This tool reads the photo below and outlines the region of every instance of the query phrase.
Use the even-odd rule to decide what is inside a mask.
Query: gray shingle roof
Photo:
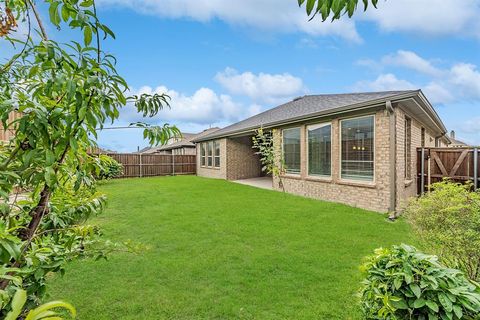
[[[337,109],[343,111],[352,110],[365,104],[384,101],[396,96],[418,93],[418,90],[410,90],[406,91],[396,91],[374,92],[360,93],[338,94],[310,95],[304,96],[274,108],[226,127],[199,139],[194,139],[194,142],[208,140],[208,139],[222,137],[262,127],[277,125],[294,120],[306,118],[331,112]]]

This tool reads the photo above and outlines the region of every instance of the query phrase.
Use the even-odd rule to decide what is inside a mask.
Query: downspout
[[[389,115],[389,142],[390,140],[389,149],[389,175],[390,179],[389,183],[390,187],[390,201],[389,206],[390,218],[395,218],[396,214],[397,193],[396,160],[397,159],[396,154],[396,114],[394,109],[390,100],[386,100],[386,110]]]

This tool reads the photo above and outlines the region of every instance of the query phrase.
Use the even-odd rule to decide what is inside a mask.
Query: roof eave
[[[262,127],[266,129],[281,126],[312,119],[350,112],[350,111],[368,109],[382,106],[387,101],[394,101],[417,96],[422,91],[418,90],[410,92],[379,99],[369,101],[365,102],[341,107],[323,111],[305,116],[301,116],[271,123],[261,126]],[[191,141],[195,143],[237,135],[251,132],[259,128],[260,126],[253,126],[241,130],[229,132],[224,134],[215,134],[215,132],[209,135]]]

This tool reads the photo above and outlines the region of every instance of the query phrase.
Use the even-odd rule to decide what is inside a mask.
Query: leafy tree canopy
[[[305,5],[307,15],[313,19],[317,14],[321,15],[323,21],[325,21],[331,16],[332,21],[339,19],[343,14],[347,14],[351,18],[357,9],[359,0],[298,0],[299,7]],[[370,3],[376,8],[377,6],[378,0],[362,0],[364,9],[366,11]]]

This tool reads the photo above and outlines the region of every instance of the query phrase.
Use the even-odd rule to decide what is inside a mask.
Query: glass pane
[[[217,141],[215,141],[215,156],[220,156],[220,143]]]
[[[213,142],[211,141],[212,142],[208,142],[208,150],[207,148],[208,160],[207,158],[208,166],[210,166],[210,168],[213,164]]]
[[[373,181],[374,171],[374,116],[369,116],[367,117],[363,117],[341,121],[342,150],[341,159],[341,178],[358,180]]]
[[[205,156],[206,152],[206,143],[201,143],[201,156]]]
[[[320,125],[318,126],[314,126],[308,127],[308,171],[309,175],[331,176],[331,125]]]
[[[215,161],[215,167],[220,167],[220,157],[215,156],[214,163]]]
[[[300,128],[289,129],[283,130],[283,149],[284,163],[286,168],[286,172],[291,173],[300,173]]]

